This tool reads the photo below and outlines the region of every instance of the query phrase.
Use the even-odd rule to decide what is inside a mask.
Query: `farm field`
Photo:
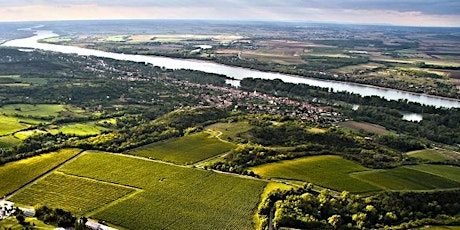
[[[408,152],[407,155],[411,157],[414,157],[434,162],[437,162],[451,160],[460,160],[460,153],[452,151],[437,149],[439,150],[433,149],[426,149],[424,150],[420,150]]]
[[[23,123],[20,123],[20,122],[17,118],[0,115],[0,136],[5,135],[11,134],[15,132],[26,128],[29,127],[29,126]],[[1,115],[1,111],[0,113]]]
[[[2,113],[8,115],[13,115],[13,116],[18,114],[22,116],[45,117],[53,116],[53,117],[58,115],[60,111],[61,112],[66,110],[66,107],[64,105],[50,104],[40,104],[36,105],[26,104],[12,104],[8,105],[5,105],[1,107],[0,108],[0,113]]]
[[[56,134],[60,132],[67,134],[80,136],[93,135],[99,134],[103,131],[105,131],[109,129],[90,123],[77,123],[73,124],[67,124],[59,127],[59,128],[47,130],[52,134]]]
[[[411,169],[417,170],[431,174],[443,177],[460,183],[460,167],[456,166],[446,165],[439,165],[423,164],[425,165],[406,166]]]
[[[22,204],[33,205],[37,204],[44,205],[55,208],[61,208],[76,214],[81,215],[89,212],[107,204],[136,191],[136,189],[128,187],[109,183],[105,183],[94,180],[64,174],[59,172],[55,172],[41,179],[36,183],[31,186],[26,188],[16,195],[12,197],[11,201]]]
[[[7,135],[9,136],[4,136],[0,137],[0,148],[9,149],[13,148],[13,147],[18,145],[20,142],[20,140],[11,135]]]
[[[221,141],[216,137],[208,132],[199,132],[167,141],[166,142],[156,143],[138,148],[129,152],[132,155],[163,160],[166,161],[183,164],[191,164],[217,155],[228,151],[235,147],[235,145],[231,143]]]
[[[368,123],[364,122],[348,121],[338,124],[340,125],[340,126],[352,129],[357,131],[364,130],[368,132],[379,134],[385,134],[389,132],[388,130],[381,126]]]
[[[78,149],[62,149],[58,151],[40,155],[25,159],[13,162],[0,166],[0,178],[2,178],[2,183],[0,183],[0,198],[12,192],[31,181],[55,167],[69,159],[77,154],[82,150]]]
[[[104,190],[89,189],[85,191],[79,189],[77,184],[84,182],[100,186],[99,183],[112,186],[119,185],[138,188],[139,192],[91,212],[90,217],[104,220],[115,225],[132,229],[236,229],[253,229],[253,217],[261,195],[264,190],[266,183],[261,181],[236,177],[203,170],[176,166],[109,153],[88,151],[62,167],[56,172],[32,185],[29,191],[20,192],[12,201],[23,202],[29,205],[44,201],[30,199],[34,190],[45,195],[46,203],[65,206],[67,203],[71,209],[83,212],[107,203],[102,200],[81,206],[76,206],[78,196],[84,196],[88,201],[101,199],[104,195]],[[67,195],[52,196],[51,191],[55,189]],[[64,188],[58,188],[64,184],[68,186],[77,186],[73,190],[69,187],[66,192]],[[100,197],[95,193],[101,193]]]
[[[443,189],[460,188],[460,183],[440,176],[417,170],[413,169],[410,167],[400,167],[396,168],[387,170],[376,170],[372,171],[353,174],[353,177],[367,182],[388,190],[420,190]]]
[[[31,136],[39,134],[43,134],[46,133],[45,131],[36,129],[34,130],[29,130],[17,132],[13,136],[20,140],[24,140]]]
[[[223,140],[232,141],[239,137],[237,135],[248,131],[253,127],[247,122],[235,122],[233,123],[216,123],[205,127],[205,129],[209,129],[215,131],[222,132],[222,135],[218,136]]]
[[[345,190],[357,193],[368,192],[380,190],[382,189],[363,181],[361,181],[350,176],[350,173],[356,172],[367,171],[368,169],[353,162],[344,159],[339,156],[325,155],[322,156],[311,156],[302,158],[271,163],[250,168],[253,172],[264,177],[295,180],[314,183],[322,186],[336,190]]]

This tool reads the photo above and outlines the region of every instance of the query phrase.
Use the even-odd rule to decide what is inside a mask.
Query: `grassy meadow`
[[[41,117],[47,117],[51,116],[55,117],[56,116],[61,112],[66,110],[66,107],[64,105],[50,104],[40,104],[36,105],[28,104],[8,104],[10,105],[5,105],[1,107],[0,108],[0,114],[13,115],[11,116],[18,115],[24,116]]]
[[[228,151],[235,147],[235,145],[231,143],[221,141],[216,137],[208,132],[200,132],[159,143],[155,143],[135,149],[128,153],[132,155],[162,160],[182,164],[191,164],[217,155]]]
[[[17,138],[11,135],[7,135],[9,136],[4,136],[0,137],[0,148],[9,149],[10,149],[18,145],[21,141]]]
[[[73,124],[66,124],[61,126],[57,128],[48,130],[51,134],[56,134],[61,132],[65,134],[72,135],[80,136],[95,135],[99,134],[103,131],[109,130],[108,129],[103,127],[96,124],[88,123],[75,123]]]
[[[7,116],[1,115],[0,116],[0,136],[11,134],[15,132],[26,128],[30,126],[29,125],[22,123],[16,118]]]
[[[61,149],[61,150],[17,161],[8,163],[4,165],[0,166],[0,178],[2,178],[0,185],[0,198],[12,192],[31,181],[50,170],[74,156],[80,152],[80,149]]]
[[[300,158],[292,160],[288,160],[266,164],[250,168],[253,172],[264,177],[284,179],[301,181],[314,183],[322,186],[336,190],[347,190],[353,192],[368,192],[380,190],[380,188],[366,182],[354,178],[350,176],[350,173],[363,171],[367,171],[368,169],[351,161],[343,159],[339,156],[323,155],[321,156],[312,156]]]
[[[266,186],[266,182],[226,175],[204,170],[169,165],[120,155],[101,152],[85,152],[77,158],[61,167],[57,171],[42,179],[13,197],[13,201],[26,205],[45,204],[61,207],[79,213],[90,212],[90,217],[105,220],[114,225],[134,229],[253,229],[253,217],[261,196]],[[121,200],[111,201],[125,195]],[[133,189],[138,191],[131,193]]]
[[[31,136],[41,134],[47,133],[45,131],[36,129],[34,130],[29,130],[17,132],[13,136],[20,140],[24,140],[30,137]]]
[[[7,218],[0,221],[0,230],[22,230],[26,228],[18,222],[14,216],[11,216]],[[28,223],[33,226],[35,227],[29,229],[33,229],[54,230],[58,227],[46,224],[42,221],[38,220],[37,218],[31,217],[26,217],[24,221]]]

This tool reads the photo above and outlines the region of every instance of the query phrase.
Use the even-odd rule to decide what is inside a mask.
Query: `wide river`
[[[224,75],[240,80],[244,78],[276,79],[280,79],[285,82],[306,84],[326,88],[331,88],[335,91],[344,91],[359,94],[363,96],[379,96],[390,100],[406,99],[412,102],[416,102],[427,105],[432,105],[438,107],[445,107],[449,108],[456,107],[460,107],[460,100],[451,99],[421,94],[412,93],[404,91],[398,90],[344,82],[315,79],[277,73],[265,72],[237,67],[228,66],[211,62],[187,59],[180,59],[164,57],[143,55],[136,55],[108,52],[71,46],[48,44],[38,42],[38,40],[51,37],[59,36],[51,31],[39,30],[36,35],[28,38],[18,39],[5,42],[2,46],[16,47],[37,49],[65,53],[74,53],[80,55],[93,56],[145,63],[149,63],[157,66],[172,69],[188,69]]]

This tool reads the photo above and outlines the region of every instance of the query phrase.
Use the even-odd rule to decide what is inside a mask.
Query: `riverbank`
[[[35,36],[23,39],[10,40],[1,46],[28,48],[40,49],[50,51],[65,53],[72,53],[80,55],[94,56],[129,61],[142,62],[170,69],[188,69],[223,75],[239,80],[246,78],[257,78],[273,80],[280,79],[286,82],[300,84],[305,84],[325,88],[329,88],[335,91],[344,91],[361,95],[362,96],[378,96],[390,100],[404,100],[437,107],[455,108],[460,107],[460,101],[455,99],[445,98],[429,95],[420,94],[399,90],[368,85],[363,85],[355,83],[335,81],[326,79],[308,78],[300,76],[271,72],[265,72],[251,69],[220,64],[214,62],[192,59],[193,60],[154,56],[126,54],[108,52],[92,49],[70,46],[41,43],[36,41],[46,38],[59,36],[51,31],[37,31]]]

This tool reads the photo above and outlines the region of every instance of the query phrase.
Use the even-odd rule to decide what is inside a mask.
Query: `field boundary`
[[[373,182],[373,181],[366,180],[358,177],[355,175],[362,174],[370,174],[375,173],[381,171],[379,172],[383,172],[386,170],[384,169],[374,169],[370,170],[364,171],[353,172],[349,173],[349,176],[353,178],[372,185],[377,187],[378,188],[382,188],[380,189],[384,191],[386,190],[390,190],[386,187],[384,187],[378,184]]]
[[[80,150],[79,152],[70,158],[54,167],[39,175],[25,184],[15,190],[9,194],[8,193],[5,197],[6,201],[16,194],[21,191],[35,183],[42,178],[52,173],[65,164],[66,164],[74,160],[83,153],[86,151],[84,150]]]
[[[145,191],[141,189],[134,188],[134,191],[124,196],[106,204],[89,212],[85,214],[85,216],[94,218],[94,215],[111,207],[117,204],[130,199],[139,194]]]

